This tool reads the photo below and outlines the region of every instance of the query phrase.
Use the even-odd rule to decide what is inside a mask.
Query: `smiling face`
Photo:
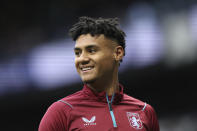
[[[75,64],[77,71],[79,74],[81,78],[84,83],[93,83],[97,81],[101,82],[108,79],[112,77],[114,77],[114,71],[118,69],[117,66],[117,62],[115,62],[115,47],[118,47],[117,43],[107,38],[103,35],[92,36],[89,34],[85,34],[87,35],[82,35],[78,38],[76,42],[74,52],[75,50]]]

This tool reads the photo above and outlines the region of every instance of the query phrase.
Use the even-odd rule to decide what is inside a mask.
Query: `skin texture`
[[[85,83],[96,92],[107,91],[108,95],[112,95],[118,88],[118,74],[119,62],[122,58],[125,50],[114,41],[105,37],[104,35],[100,35],[92,36],[90,34],[80,35],[79,37],[76,41],[74,52],[75,52],[75,64],[77,71],[79,74],[83,82]],[[84,71],[81,69],[89,67],[91,68]]]

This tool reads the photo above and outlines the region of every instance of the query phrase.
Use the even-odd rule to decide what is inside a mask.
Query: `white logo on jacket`
[[[82,119],[85,123],[84,126],[95,125],[97,124],[95,123],[94,123],[96,119],[96,116],[93,116],[90,120],[86,119],[88,118],[82,117]]]

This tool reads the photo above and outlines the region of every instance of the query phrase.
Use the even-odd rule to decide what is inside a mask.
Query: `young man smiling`
[[[39,131],[77,131],[81,130],[88,131],[134,131],[138,130],[143,131],[159,131],[159,126],[155,111],[150,105],[134,98],[123,93],[123,87],[118,80],[118,69],[125,53],[125,34],[118,26],[119,24],[116,18],[112,19],[106,19],[100,18],[96,19],[88,17],[80,17],[79,21],[70,29],[70,34],[74,41],[76,41],[74,50],[75,54],[75,66],[84,84],[83,89],[52,104],[48,109],[40,123]]]

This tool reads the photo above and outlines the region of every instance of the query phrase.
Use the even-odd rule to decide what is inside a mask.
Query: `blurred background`
[[[42,117],[49,106],[54,102],[70,94],[82,89],[83,85],[74,67],[74,42],[69,38],[68,33],[69,28],[76,22],[80,16],[101,17],[117,17],[120,19],[121,27],[127,34],[126,41],[126,55],[121,65],[119,74],[120,81],[125,87],[125,92],[130,95],[151,104],[156,110],[159,120],[161,131],[197,131],[197,117],[196,90],[197,84],[196,79],[197,67],[197,2],[194,0],[100,0],[60,0],[56,1],[52,0],[27,0],[29,1],[21,0],[15,1],[13,0],[1,1],[0,10],[0,90],[0,118],[1,122],[0,127],[0,131],[10,131],[14,130],[21,131],[36,131]]]

